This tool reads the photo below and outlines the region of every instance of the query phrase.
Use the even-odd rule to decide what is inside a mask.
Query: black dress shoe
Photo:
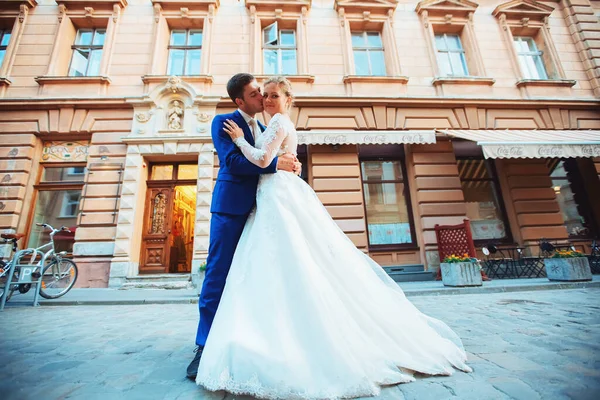
[[[188,366],[187,369],[187,375],[185,376],[191,380],[195,380],[196,378],[203,349],[203,347],[199,346],[193,351],[196,353],[194,358]]]

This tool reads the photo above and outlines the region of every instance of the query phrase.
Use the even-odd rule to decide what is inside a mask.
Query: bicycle
[[[27,265],[33,267],[28,271],[34,279],[42,279],[39,288],[39,294],[46,299],[56,299],[67,293],[74,285],[78,276],[78,269],[74,261],[65,257],[67,251],[55,252],[54,236],[60,232],[71,232],[66,226],[56,229],[45,223],[35,225],[50,229],[50,241],[37,248],[29,248],[17,253],[17,242],[24,236],[20,234],[1,234],[6,243],[12,241],[13,256],[11,260],[1,266],[0,283],[1,287],[0,296],[8,289],[6,300],[8,300],[16,290],[23,294],[28,292],[33,284],[29,283],[10,283],[22,281],[25,271],[21,267],[25,264],[20,264],[21,259],[31,256]],[[12,267],[14,266],[12,276],[8,276]],[[41,272],[32,270],[41,268]],[[45,253],[42,251],[49,248]],[[39,262],[35,262],[39,257]]]

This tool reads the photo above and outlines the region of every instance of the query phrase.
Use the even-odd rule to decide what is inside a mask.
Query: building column
[[[36,175],[31,173],[38,166],[41,150],[41,143],[36,138],[34,134],[4,134],[0,148],[0,232],[5,233],[26,233],[27,226],[28,212],[32,207],[33,191]],[[1,245],[0,250],[0,258],[8,258],[12,249],[10,245]],[[24,244],[20,242],[20,248],[25,248]]]
[[[80,276],[77,281],[77,287],[107,287],[111,260],[114,251],[117,220],[122,186],[125,157],[127,146],[120,141],[121,133],[95,133],[92,138],[88,152],[88,169],[86,182],[83,188],[80,206],[80,214],[73,252],[74,261],[78,264]]]
[[[422,258],[427,270],[432,271],[438,270],[440,263],[436,237],[434,228],[436,224],[445,225],[461,224],[466,217],[466,208],[457,165],[452,143],[439,137],[437,144],[410,145],[407,154],[407,163],[409,178],[415,187],[414,192],[413,207],[415,211],[415,220],[420,219],[415,225],[421,250]]]
[[[368,246],[363,191],[357,147],[353,145],[316,145],[311,147],[308,162],[309,174],[312,178],[310,184],[332,217],[339,226],[360,250],[367,252]]]
[[[567,25],[577,49],[595,95],[600,98],[600,23],[589,0],[561,0],[561,6],[563,7]]]

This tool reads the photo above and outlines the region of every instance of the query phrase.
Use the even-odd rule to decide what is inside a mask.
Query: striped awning
[[[454,137],[477,142],[482,147],[485,158],[561,158],[584,157],[600,157],[600,130],[438,130],[438,132]]]
[[[316,144],[413,144],[431,144],[436,143],[436,134],[435,130],[398,130],[394,131],[353,130],[311,130],[307,131],[297,131],[299,144],[315,145]]]

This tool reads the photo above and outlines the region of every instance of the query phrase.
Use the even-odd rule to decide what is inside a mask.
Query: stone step
[[[387,274],[393,279],[397,282],[429,281],[433,281],[435,277],[434,273],[429,271],[424,271],[424,264],[406,264],[408,265],[388,266],[383,267]]]
[[[424,265],[422,264],[404,264],[406,265],[386,266],[382,267],[388,274],[390,273],[401,272],[423,272],[424,270]]]
[[[192,289],[191,274],[187,273],[185,274],[159,274],[141,275],[134,277],[129,277],[121,288],[125,290],[130,289],[138,289],[142,288],[153,289]]]

